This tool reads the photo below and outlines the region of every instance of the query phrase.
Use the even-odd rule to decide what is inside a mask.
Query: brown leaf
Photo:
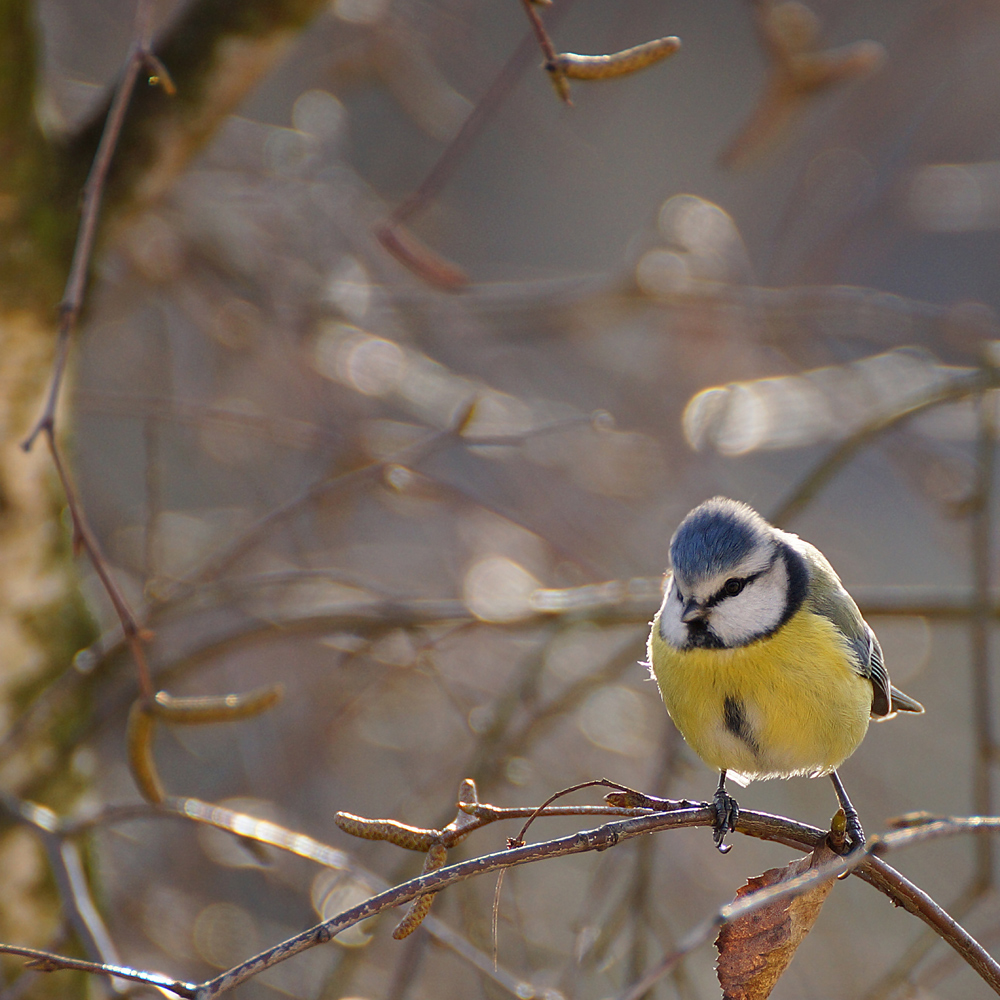
[[[833,876],[800,895],[781,898],[722,927],[715,943],[719,953],[717,972],[725,1000],[765,1000],[794,956],[796,949],[811,929],[834,882]],[[753,877],[737,891],[737,900],[756,890],[789,881],[824,863],[837,857],[824,840],[812,853],[794,861],[783,868],[770,869],[759,876]]]

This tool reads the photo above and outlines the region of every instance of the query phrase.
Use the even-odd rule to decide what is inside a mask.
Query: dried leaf
[[[796,950],[811,929],[834,882],[833,876],[798,896],[781,898],[722,927],[715,943],[719,953],[717,972],[725,1000],[762,1000],[769,996],[775,984],[793,958]],[[783,868],[770,869],[759,876],[753,877],[737,891],[737,900],[756,890],[789,881],[824,863],[837,857],[824,840],[812,853],[796,860]]]

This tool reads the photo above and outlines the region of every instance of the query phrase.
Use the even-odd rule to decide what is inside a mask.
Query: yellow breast
[[[838,767],[859,745],[867,730],[872,702],[872,685],[853,668],[848,642],[830,620],[803,608],[773,635],[740,648],[678,650],[659,637],[659,614],[654,621],[649,643],[650,662],[668,713],[690,746],[708,765],[746,779],[826,774]]]

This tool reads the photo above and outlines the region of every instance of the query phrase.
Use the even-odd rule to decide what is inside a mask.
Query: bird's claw
[[[739,815],[739,807],[736,801],[724,788],[720,787],[715,793],[712,806],[715,812],[715,818],[713,824],[713,838],[716,846],[720,853],[728,853],[733,846],[724,842],[726,834],[735,830]]]
[[[852,851],[863,848],[866,842],[866,837],[857,814],[847,816],[847,834],[850,845],[850,851]]]
[[[844,810],[845,832],[847,843],[847,851],[840,851],[845,857],[857,851],[863,851],[865,846],[865,832],[861,827],[861,822],[856,809]],[[842,881],[851,874],[851,870],[849,869],[836,877]]]

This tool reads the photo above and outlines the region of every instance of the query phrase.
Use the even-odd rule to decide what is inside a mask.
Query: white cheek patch
[[[681,615],[684,605],[677,597],[677,586],[675,580],[671,577],[660,609],[659,626],[660,637],[670,645],[676,648],[684,648],[688,642],[688,629],[681,620]]]
[[[770,570],[750,582],[740,594],[722,599],[711,611],[709,622],[711,628],[726,647],[746,645],[754,639],[775,629],[784,614],[788,595],[788,574],[785,559],[777,558]]]

